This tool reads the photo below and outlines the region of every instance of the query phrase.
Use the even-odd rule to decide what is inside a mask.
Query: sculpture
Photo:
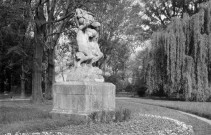
[[[55,83],[53,87],[53,108],[51,112],[54,119],[55,118],[64,118],[69,119],[73,118],[86,119],[88,120],[90,114],[94,112],[101,111],[115,111],[115,85],[108,83],[104,82],[104,79],[102,75],[102,71],[97,67],[93,67],[92,63],[98,61],[103,55],[99,48],[98,41],[99,36],[98,31],[99,26],[100,28],[100,23],[95,20],[92,14],[81,9],[76,9],[76,21],[78,25],[77,37],[76,38],[78,46],[78,51],[75,55],[78,60],[68,74],[66,80],[68,82],[62,83]]]
[[[90,66],[95,62],[99,60],[103,55],[99,48],[98,41],[99,35],[97,31],[98,27],[100,27],[100,23],[95,21],[95,20],[92,15],[88,12],[81,9],[76,9],[76,15],[77,19],[76,22],[78,25],[77,40],[78,48],[79,52],[75,54],[77,58],[80,59],[77,63],[77,67],[80,67],[82,62],[89,60],[90,60],[89,65]]]
[[[103,71],[96,67],[91,66],[93,63],[98,61],[99,59],[103,57],[103,53],[101,52],[99,47],[98,42],[99,35],[98,30],[100,26],[100,23],[96,21],[92,14],[91,13],[81,9],[76,9],[76,23],[78,27],[77,36],[76,38],[78,46],[78,52],[76,53],[76,57],[78,60],[75,65],[74,68],[68,76],[66,81],[98,81],[103,82],[104,78],[102,76],[102,72]]]

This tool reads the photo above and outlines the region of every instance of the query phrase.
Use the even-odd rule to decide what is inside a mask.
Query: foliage
[[[131,89],[131,91],[135,92],[140,96],[144,96],[145,94],[146,89],[147,89],[145,85],[146,82],[145,81],[144,76],[145,78],[144,74],[147,69],[146,69],[145,65],[146,61],[145,60],[148,53],[148,47],[146,46],[144,47],[140,50],[139,49],[136,53],[135,51],[135,55],[131,57],[131,58],[127,64],[128,70],[130,70],[132,73],[131,78],[132,76],[132,81],[130,85],[128,87],[132,88]],[[148,42],[147,45],[149,45]]]
[[[30,72],[31,70],[29,65],[31,64],[32,56],[33,50],[32,52],[31,40],[26,37],[25,36],[26,29],[27,27],[27,23],[28,19],[26,11],[28,10],[28,7],[26,7],[25,3],[21,1],[17,1],[19,2],[9,3],[11,2],[5,2],[0,5],[0,22],[1,20],[0,27],[0,70],[2,71],[0,74],[1,77],[0,82],[0,88],[2,93],[5,89],[7,91],[11,91],[11,85],[16,86],[20,85],[20,84],[23,80],[27,82],[26,86],[30,87],[30,76],[31,75],[25,74]]]
[[[201,3],[208,1],[209,0],[143,0],[141,5],[143,10],[142,10],[140,15],[138,17],[142,19],[139,19],[137,27],[133,27],[130,32],[135,31],[139,31],[140,36],[141,34],[142,40],[144,40],[149,39],[154,31],[162,30],[163,29],[167,28],[168,24],[170,23],[172,18],[177,17],[181,18],[182,17],[186,14],[192,15],[199,12],[200,7]]]
[[[21,89],[25,89],[25,84],[29,89],[30,93],[32,93],[34,101],[42,100],[42,93],[41,84],[45,84],[45,91],[46,97],[50,99],[51,95],[52,86],[54,79],[54,48],[56,45],[61,33],[63,33],[66,28],[72,25],[74,14],[75,9],[80,6],[84,6],[83,4],[87,2],[86,0],[82,2],[77,0],[70,0],[62,1],[64,0],[55,1],[57,0],[47,1],[42,0],[30,1],[21,1],[5,0],[0,2],[0,21],[1,19],[0,28],[0,47],[1,45],[0,54],[0,68],[2,72],[0,74],[0,82],[1,92],[5,91],[7,88],[9,92],[11,87],[15,85],[21,86]]]
[[[118,72],[120,73],[113,74],[109,76],[104,76],[105,80],[105,82],[110,82],[114,84],[115,84],[116,88],[116,92],[118,92],[126,89],[126,88],[129,84],[128,80],[127,79],[129,78],[125,77],[125,73],[123,72]]]
[[[113,111],[106,111],[94,112],[89,115],[90,120],[95,123],[105,123],[116,122],[120,122],[127,121],[131,119],[131,110],[127,109],[124,109],[120,108],[120,109]]]
[[[210,25],[210,9],[211,1],[201,6],[201,8],[199,12],[191,17],[184,15],[183,19],[175,18],[165,31],[158,32],[153,34],[152,43],[152,48],[149,53],[148,63],[147,65],[148,69],[146,72],[146,80],[148,87],[148,93],[152,94],[157,91],[161,91],[170,97],[174,97],[187,100],[201,101],[205,101],[211,96],[210,79]]]
[[[143,87],[136,88],[137,95],[140,97],[144,97],[146,95],[147,87],[141,86]]]
[[[134,12],[134,8],[132,5],[132,1],[110,0],[103,0],[95,3],[90,6],[93,8],[90,8],[91,12],[95,14],[96,19],[101,23],[100,31],[100,35],[99,42],[100,48],[104,55],[103,59],[100,60],[97,64],[97,66],[104,68],[111,67],[111,68],[113,72],[117,72],[119,70],[123,70],[124,66],[125,63],[130,55],[133,48],[132,36],[127,36],[127,30],[129,27],[129,25],[133,23],[131,19],[129,16],[132,12],[135,14],[139,12],[139,9]],[[134,33],[133,36],[134,38]]]
[[[100,33],[99,45],[105,57],[95,64],[100,67],[105,71],[109,71],[113,74],[119,74],[119,72],[124,72],[126,63],[133,49],[135,35],[127,32],[133,22],[134,17],[133,14],[136,14],[141,10],[132,4],[134,3],[130,1],[114,0],[105,0],[101,1],[91,0],[63,0],[55,1],[57,0],[48,1],[42,0],[30,1],[20,0],[22,1],[5,0],[0,2],[0,57],[0,68],[2,72],[0,74],[0,82],[1,92],[5,91],[5,89],[9,89],[15,85],[21,86],[22,93],[27,92],[32,93],[32,97],[35,102],[43,100],[42,93],[44,90],[46,98],[51,99],[52,85],[54,82],[54,74],[55,64],[54,60],[56,51],[56,66],[61,65],[60,71],[63,72],[69,66],[73,65],[74,61],[74,54],[76,50],[76,44],[75,40],[76,32],[75,30],[76,26],[74,18],[76,8],[82,8],[91,12],[95,15],[96,19],[99,20],[102,25]],[[58,39],[64,35],[68,35],[71,42],[64,45],[58,44]],[[63,60],[64,56],[66,59],[68,54],[61,49],[68,47],[69,45],[69,51],[71,51],[71,55],[67,60]]]
[[[87,2],[88,6],[83,8],[93,13],[97,21],[101,22],[101,26],[99,31],[100,35],[99,42],[100,50],[104,53],[104,57],[99,60],[98,62],[94,63],[94,66],[98,66],[103,70],[105,74],[109,73],[112,77],[105,77],[107,81],[111,82],[119,86],[118,88],[122,89],[124,86],[124,73],[126,69],[126,64],[132,52],[134,46],[129,36],[126,36],[126,32],[128,28],[130,23],[132,23],[131,18],[128,18],[128,14],[133,12],[137,14],[138,10],[134,11],[130,1],[112,0],[105,0],[101,1]],[[68,37],[69,41],[67,45],[71,54],[68,60],[69,66],[73,66],[74,60],[74,54],[77,50],[77,44],[75,39],[76,37],[76,27],[73,21],[72,26],[65,29],[64,35]],[[57,64],[56,69],[59,69],[62,64]],[[58,54],[55,55],[58,59],[61,56],[57,56]],[[69,68],[66,64],[65,70]],[[57,63],[60,60],[56,60]],[[115,77],[119,77],[116,80]]]
[[[71,53],[72,51],[72,47],[71,49],[70,44],[67,40],[61,39],[65,41],[61,42],[60,42],[58,46],[56,46],[55,51],[55,72],[57,76],[60,74],[62,78],[61,82],[62,81],[65,81],[65,76],[64,78],[65,71],[68,71],[66,70],[74,65],[74,59],[71,58],[73,58]]]

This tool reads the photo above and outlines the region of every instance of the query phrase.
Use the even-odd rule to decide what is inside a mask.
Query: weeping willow
[[[178,18],[174,18],[170,24],[165,31],[157,32],[153,34],[152,41],[152,48],[149,54],[149,59],[147,65],[146,77],[146,82],[148,86],[148,93],[151,94],[160,91],[164,93],[169,97],[176,97],[181,99],[199,101],[205,101],[211,98],[211,2],[201,5],[201,10],[196,14],[190,17],[186,13],[182,19]]]

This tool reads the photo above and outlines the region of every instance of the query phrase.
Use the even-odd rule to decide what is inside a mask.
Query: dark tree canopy
[[[21,79],[23,77],[21,73],[23,71],[30,72],[30,64],[32,53],[32,46],[30,45],[30,41],[31,40],[24,36],[27,28],[27,23],[29,18],[27,16],[27,12],[28,8],[27,8],[25,3],[21,1],[17,1],[19,2],[7,2],[1,3],[0,8],[0,72],[1,70],[0,77],[1,75],[0,84],[0,92],[7,91],[11,91],[12,87],[10,86],[15,86],[20,85]],[[30,81],[30,76],[25,76],[24,79],[29,79]],[[26,86],[30,88],[30,84]]]

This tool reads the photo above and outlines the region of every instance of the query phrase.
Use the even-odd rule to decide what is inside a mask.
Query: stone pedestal
[[[53,117],[57,117],[78,116],[86,116],[93,112],[105,110],[106,111],[111,111],[115,109],[115,85],[114,85],[110,83],[98,82],[86,82],[73,81],[69,82],[55,83],[53,87],[53,109],[51,112],[53,115]]]

